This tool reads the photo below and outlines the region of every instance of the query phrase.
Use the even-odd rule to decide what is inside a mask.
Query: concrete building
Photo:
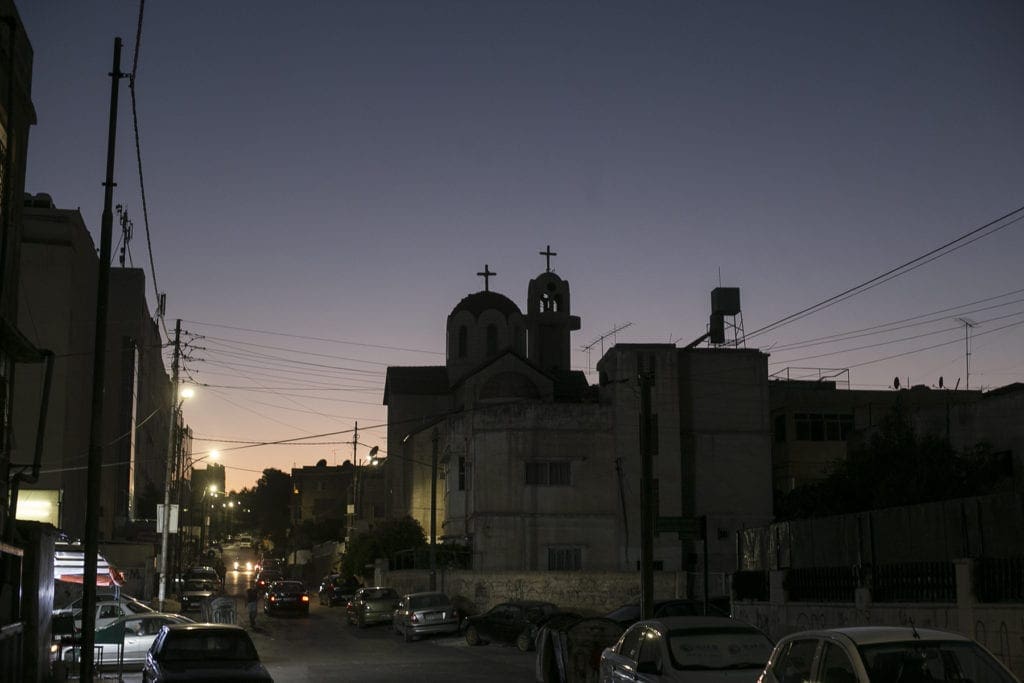
[[[85,535],[86,481],[90,433],[94,330],[98,263],[95,247],[79,211],[57,209],[48,195],[36,195],[26,199],[21,255],[22,279],[18,317],[32,343],[52,349],[56,357],[43,446],[43,466],[39,481],[24,486],[23,502],[36,501],[54,506],[49,521],[77,539]],[[161,335],[146,306],[144,272],[133,268],[111,269],[104,396],[103,463],[99,527],[100,540],[126,539],[132,535],[140,497],[162,499],[166,469],[170,383],[163,364]],[[14,426],[15,443],[28,453],[35,449],[37,422],[33,414],[17,413]],[[37,402],[42,384],[42,370],[29,368],[20,373],[17,395],[28,403]]]
[[[734,531],[771,521],[771,473],[766,354],[742,349],[679,349],[672,345],[616,345],[599,361],[600,386],[590,386],[584,374],[570,369],[570,333],[580,328],[580,319],[571,313],[569,283],[548,269],[528,283],[525,314],[512,300],[487,288],[462,299],[448,315],[446,366],[388,368],[384,399],[389,425],[386,471],[390,517],[410,514],[430,532],[432,516],[439,540],[470,546],[475,570],[636,570],[640,555],[640,480],[638,372],[642,366],[656,372],[652,406],[657,426],[655,490],[659,516],[690,521],[707,515],[712,534],[709,544],[709,567],[728,572],[735,566]],[[666,570],[695,571],[704,562],[692,535],[664,532],[656,540],[656,567]]]
[[[294,524],[310,521],[344,520],[347,515],[347,506],[351,498],[351,488],[353,483],[354,467],[348,460],[342,466],[328,466],[326,460],[322,459],[314,466],[307,466],[291,469],[293,492],[291,506],[292,520]]]
[[[1012,405],[1012,399],[982,401],[983,393],[975,390],[935,390],[922,386],[898,390],[852,390],[839,388],[834,381],[773,380],[768,384],[771,404],[773,483],[775,491],[786,493],[798,486],[826,478],[832,464],[846,459],[849,438],[855,434],[865,434],[877,427],[899,401],[919,431],[949,436],[955,445],[984,440],[975,427],[985,424],[984,414],[999,411],[995,406]],[[984,432],[992,438],[1013,423],[1007,415],[998,420],[1001,429]],[[1024,422],[1024,417],[1018,412],[1018,425]]]

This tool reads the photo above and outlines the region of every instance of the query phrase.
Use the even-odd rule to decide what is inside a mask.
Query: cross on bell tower
[[[550,258],[558,253],[550,251],[550,245],[547,245],[545,251],[539,252],[540,255],[545,256],[546,260],[546,272],[551,272],[550,263]]]
[[[477,275],[483,277],[485,281],[485,291],[489,291],[489,278],[496,275],[498,273],[489,271],[489,265],[485,263],[485,268],[483,272],[478,272]]]

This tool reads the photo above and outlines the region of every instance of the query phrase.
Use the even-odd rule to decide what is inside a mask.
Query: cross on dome
[[[551,251],[550,245],[547,245],[545,251],[539,252],[540,255],[545,256],[546,260],[546,272],[551,272],[550,265],[550,258],[557,255],[557,253]]]
[[[489,278],[496,275],[498,273],[489,271],[489,265],[485,263],[485,268],[483,272],[478,272],[477,275],[483,277],[485,281],[485,291],[489,291]]]

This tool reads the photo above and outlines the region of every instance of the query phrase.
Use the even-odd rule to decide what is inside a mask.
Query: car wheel
[[[404,629],[404,633],[403,634],[405,643],[409,643],[415,641],[415,637],[412,633],[407,624]]]
[[[517,636],[516,645],[520,652],[528,652],[534,649],[534,645],[533,640],[526,631]]]
[[[468,645],[473,646],[479,645],[483,643],[475,626],[471,625],[467,627],[465,634],[465,639]]]
[[[366,627],[365,619],[363,614],[359,614],[357,618],[357,627],[361,629],[365,629]]]

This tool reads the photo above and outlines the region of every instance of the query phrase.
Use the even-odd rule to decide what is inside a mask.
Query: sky
[[[372,445],[387,453],[383,388],[386,366],[443,364],[446,316],[462,297],[484,288],[478,271],[497,271],[490,286],[524,307],[529,279],[544,271],[544,248],[553,250],[552,269],[569,282],[582,329],[574,334],[573,364],[591,378],[605,342],[690,342],[705,333],[714,286],[740,287],[745,345],[769,352],[769,372],[818,378],[820,368],[848,369],[849,387],[884,389],[894,382],[967,387],[965,326],[958,318],[971,320],[969,387],[989,389],[1024,380],[1024,216],[1012,215],[960,242],[954,241],[1024,206],[1024,4],[1015,1],[795,2],[338,1],[190,0],[145,3],[140,42],[138,1],[15,0],[34,49],[33,98],[38,120],[30,134],[26,192],[51,194],[58,208],[79,208],[98,245],[102,209],[114,37],[123,37],[122,72],[135,71],[136,110],[153,267],[149,260],[128,79],[120,81],[114,198],[134,221],[129,263],[146,270],[151,310],[158,290],[167,295],[166,330],[180,317],[188,342],[187,376],[197,394],[182,406],[197,459],[217,448],[231,489],[251,486],[264,470],[352,459],[352,427],[360,423],[356,455],[362,463]],[[907,263],[917,266],[807,316],[759,330]],[[289,438],[304,444],[258,445]]]

